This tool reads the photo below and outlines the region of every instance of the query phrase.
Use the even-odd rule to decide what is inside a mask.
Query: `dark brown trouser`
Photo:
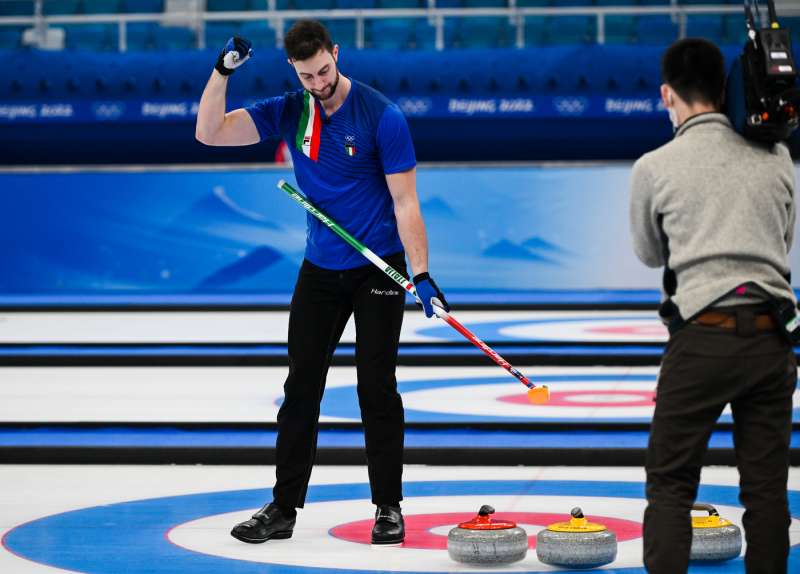
[[[689,324],[671,337],[663,358],[658,382],[656,404],[646,460],[648,505],[644,518],[644,562],[650,574],[682,574],[687,571],[692,537],[690,510],[697,494],[702,462],[713,427],[726,404],[731,405],[734,422],[734,445],[740,477],[740,500],[745,508],[743,523],[747,545],[745,563],[748,574],[786,574],[789,548],[787,488],[793,393],[797,382],[797,366],[793,348],[775,331],[761,331],[751,336],[740,335],[734,330]]]

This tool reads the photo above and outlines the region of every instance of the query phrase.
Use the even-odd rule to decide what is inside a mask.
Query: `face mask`
[[[677,132],[677,131],[680,126],[677,113],[675,109],[673,99],[671,91],[668,95],[668,101],[669,107],[667,108],[670,120],[673,126],[673,132]]]

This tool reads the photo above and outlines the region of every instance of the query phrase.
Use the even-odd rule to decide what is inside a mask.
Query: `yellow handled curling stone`
[[[617,553],[617,541],[615,533],[607,529],[604,525],[590,522],[585,518],[581,509],[577,507],[572,509],[570,521],[553,523],[537,534],[537,540],[536,551],[538,559],[544,564],[575,568],[589,568],[598,567],[615,561]]]
[[[716,509],[712,505],[699,503],[692,506],[693,511],[706,511],[709,516],[692,516],[692,538],[690,559],[694,561],[723,561],[738,557],[742,549],[742,539],[741,532],[738,526],[720,517]]]

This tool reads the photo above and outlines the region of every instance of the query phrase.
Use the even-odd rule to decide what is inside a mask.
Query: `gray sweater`
[[[749,142],[735,132],[725,115],[713,113],[694,116],[681,126],[674,140],[639,159],[633,167],[631,187],[630,220],[634,249],[638,257],[649,267],[667,266],[677,274],[677,288],[673,299],[683,319],[688,319],[710,305],[723,305],[741,302],[737,297],[722,298],[745,282],[754,282],[771,295],[794,299],[794,294],[784,276],[789,273],[788,252],[792,242],[795,219],[794,197],[794,167],[787,147],[780,144],[769,149]],[[664,260],[665,240],[668,244],[668,261]]]

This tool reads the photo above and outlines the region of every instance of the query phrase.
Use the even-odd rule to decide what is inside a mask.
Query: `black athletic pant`
[[[793,350],[777,331],[760,331],[748,337],[744,331],[689,324],[671,337],[663,359],[657,387],[656,403],[646,460],[648,505],[644,518],[644,561],[650,574],[681,574],[687,572],[692,535],[690,509],[696,498],[702,462],[714,425],[726,404],[730,403],[734,420],[734,445],[740,477],[740,500],[745,509],[743,520],[747,545],[745,563],[748,574],[786,574],[789,548],[787,487],[793,394],[797,379],[797,366]]]
[[[343,271],[327,270],[304,261],[300,270],[291,305],[288,342],[289,373],[284,386],[284,401],[278,413],[277,466],[273,495],[275,503],[288,508],[303,507],[316,451],[320,405],[331,360],[349,316],[354,315],[356,332],[357,390],[364,428],[369,477],[373,504],[398,503],[402,498],[401,488],[404,433],[404,412],[395,377],[396,362],[405,301],[405,291],[373,264]],[[405,255],[401,253],[384,258],[394,269],[406,274]]]

